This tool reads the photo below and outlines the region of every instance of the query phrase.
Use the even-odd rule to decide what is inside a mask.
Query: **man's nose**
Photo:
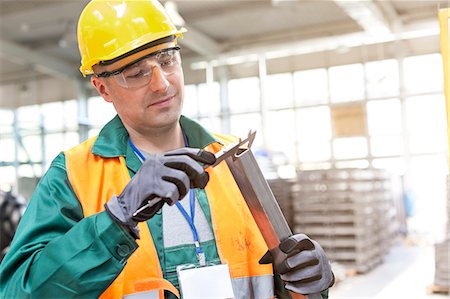
[[[166,76],[161,70],[159,66],[155,65],[152,70],[152,74],[150,84],[150,86],[153,92],[165,92],[168,88],[170,84],[167,79]]]

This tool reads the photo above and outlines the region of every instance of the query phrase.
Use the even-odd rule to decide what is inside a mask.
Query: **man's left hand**
[[[276,271],[280,274],[282,279],[286,284],[287,289],[300,294],[311,294],[318,293],[325,290],[334,284],[334,278],[329,261],[323,249],[316,241],[312,240],[307,236],[303,234],[296,234],[283,241],[278,248],[272,250],[261,259],[260,263],[264,263],[273,262]]]

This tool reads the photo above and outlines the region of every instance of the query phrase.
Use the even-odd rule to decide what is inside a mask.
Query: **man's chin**
[[[148,122],[147,123],[148,126],[155,129],[160,129],[169,128],[174,126],[178,124],[181,114],[182,113],[172,113],[168,115],[167,114],[163,115],[159,114],[158,116],[153,118]]]

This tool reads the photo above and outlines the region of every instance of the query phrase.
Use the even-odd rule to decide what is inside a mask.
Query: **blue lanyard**
[[[176,205],[188,223],[191,229],[193,236],[194,242],[196,249],[196,254],[201,266],[205,265],[205,256],[199,242],[198,232],[194,223],[195,213],[195,197],[194,190],[190,188],[189,192],[190,202],[190,216],[178,200],[176,203]],[[133,143],[129,137],[128,142],[131,147],[141,160],[142,162],[146,160],[146,158],[140,151]],[[188,144],[186,136],[183,131],[183,136],[185,145],[188,146]]]

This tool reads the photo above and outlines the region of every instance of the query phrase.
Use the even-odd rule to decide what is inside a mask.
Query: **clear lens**
[[[151,81],[154,68],[158,66],[160,73],[166,76],[173,74],[179,69],[180,63],[180,57],[178,49],[169,49],[155,54],[128,66],[118,74],[113,76],[120,86],[127,88],[136,88],[141,87],[147,84]]]

